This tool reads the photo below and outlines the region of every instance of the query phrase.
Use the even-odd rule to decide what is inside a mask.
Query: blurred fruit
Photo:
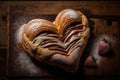
[[[111,47],[110,43],[106,42],[108,41],[103,40],[101,41],[99,41],[98,53],[100,56],[104,56],[108,54],[108,53],[111,49]]]
[[[90,56],[88,56],[84,64],[84,66],[91,67],[97,66],[96,65],[96,61],[94,57]]]

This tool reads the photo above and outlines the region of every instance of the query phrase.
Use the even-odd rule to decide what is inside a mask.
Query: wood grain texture
[[[1,5],[0,6],[0,37],[1,37],[0,41],[0,45],[4,45],[2,46],[7,45],[7,26],[6,28],[7,24],[7,6]],[[3,35],[4,35],[4,36],[3,37]]]
[[[12,1],[4,2],[0,1],[1,5],[0,6],[1,10],[0,8],[0,22],[1,20],[0,25],[1,27],[0,31],[1,29],[0,33],[1,32],[0,36],[3,38],[1,39],[0,40],[0,44],[3,45],[7,45],[7,40],[6,42],[7,36],[3,37],[2,36],[3,35],[7,35],[7,30],[6,28],[7,24],[6,26],[8,12],[7,11],[8,6],[13,6],[12,9],[13,7],[13,11],[11,11],[9,12],[13,14],[30,15],[55,15],[60,11],[64,9],[69,8],[81,10],[85,10],[83,11],[91,17],[107,16],[106,15],[109,17],[110,16],[114,16],[115,18],[119,18],[116,16],[119,16],[120,12],[119,8],[120,6],[120,2],[110,1],[111,2],[107,1],[98,1],[100,2],[92,1],[56,1],[58,2],[54,1],[34,1],[28,2],[30,1],[26,1],[20,2],[22,1],[18,1],[10,2]],[[15,11],[14,8],[16,9]],[[95,16],[96,15],[98,16]]]
[[[93,1],[89,2],[91,1],[56,1],[58,2],[54,1],[50,1],[46,2],[42,1],[40,2],[34,2],[28,3],[28,2],[16,4],[14,4],[18,6],[16,6],[17,10],[16,11],[12,11],[13,13],[17,13],[18,14],[22,12],[22,14],[29,14],[27,15],[32,14],[36,15],[39,14],[37,15],[44,14],[56,14],[60,11],[67,8],[78,9],[83,9],[81,8],[87,9],[91,11],[91,13],[93,13],[97,15],[119,15],[120,11],[119,10],[119,2],[106,2],[102,1],[98,2]]]
[[[61,78],[65,80],[72,78],[69,76],[73,76],[75,78],[80,78],[80,75],[90,76],[90,75],[94,76],[97,75],[101,76],[108,75],[119,75],[120,69],[119,70],[120,65],[119,61],[120,61],[119,57],[120,57],[119,43],[120,37],[120,13],[119,6],[120,8],[120,2],[110,1],[99,1],[101,2],[93,1],[49,1],[30,1],[32,2],[27,1],[23,2],[19,1],[14,1],[16,2],[0,2],[3,5],[0,5],[0,38],[1,36],[0,43],[0,59],[2,59],[0,63],[4,64],[0,67],[0,75],[5,76],[6,76],[6,56],[8,55],[6,51],[7,41],[7,23],[8,25],[7,19],[8,15],[10,17],[9,21],[11,27],[9,27],[12,31],[9,33],[14,33],[18,26],[23,25],[21,24],[26,23],[30,20],[34,18],[42,18],[47,19],[53,21],[55,17],[59,12],[60,11],[67,8],[70,8],[79,10],[86,14],[86,15],[89,19],[91,27],[92,32],[92,36],[88,45],[86,48],[86,50],[90,50],[86,52],[85,50],[86,55],[83,55],[83,57],[86,57],[91,54],[92,55],[98,51],[94,50],[96,51],[93,51],[97,45],[96,45],[99,40],[105,37],[104,36],[104,35],[108,37],[109,37],[112,42],[112,46],[113,52],[115,55],[114,56],[109,58],[105,58],[103,57],[101,61],[101,65],[105,67],[97,68],[88,68],[80,69],[77,74],[73,75],[64,73],[62,76],[66,78]],[[61,76],[59,75],[63,73],[61,71],[59,74],[55,71],[60,71],[53,67],[53,71],[51,70],[45,65],[41,63],[37,66],[42,66],[40,74],[36,76],[47,76],[58,77],[57,79],[61,77]],[[23,75],[21,70],[18,74],[19,71],[14,72],[15,70],[12,70],[13,68],[11,63],[10,65],[11,67],[11,72],[8,73],[15,77],[16,75],[20,77],[19,75],[22,74],[21,76],[25,75],[30,71],[25,71],[25,73]],[[15,60],[11,58],[18,58],[16,57],[10,57],[12,63],[14,63]],[[13,37],[12,34],[10,39],[14,38]],[[12,40],[12,43],[9,45],[14,45]],[[9,14],[7,11],[9,7]],[[10,49],[11,53],[13,49]],[[31,76],[35,76],[37,74],[35,74]],[[31,75],[27,75],[28,78]],[[83,62],[85,59],[86,58],[83,58]],[[18,70],[20,70],[21,69],[15,69]],[[15,55],[14,54],[11,54],[11,55]],[[15,54],[16,55],[18,55],[19,54]],[[34,61],[35,63],[37,62],[35,61]],[[83,63],[79,64],[82,65],[82,64]],[[16,26],[14,25],[17,25],[17,27]]]

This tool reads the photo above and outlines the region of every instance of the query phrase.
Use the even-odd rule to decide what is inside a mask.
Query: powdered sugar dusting
[[[37,28],[43,25],[43,24],[39,22],[40,23],[35,23],[29,26],[29,27],[28,31],[32,29],[39,29]]]
[[[21,43],[22,41],[22,35],[24,28],[26,24],[24,24],[21,26],[20,27],[16,32],[15,34],[15,38],[17,42],[17,43]]]
[[[68,15],[72,18],[76,19],[78,16],[78,15],[75,11],[71,10],[66,12],[65,11],[64,15]]]
[[[18,57],[16,62],[20,65],[18,66],[21,66],[21,70],[22,69],[28,72],[32,75],[34,73],[38,73],[38,67],[35,66],[31,61],[31,60],[28,55],[24,53],[20,53]]]

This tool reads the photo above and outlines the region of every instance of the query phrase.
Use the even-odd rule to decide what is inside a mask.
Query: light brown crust
[[[61,11],[58,15],[53,23],[49,21],[41,19],[35,19],[31,21],[26,24],[22,35],[22,45],[25,51],[26,51],[33,57],[42,62],[59,67],[65,70],[65,71],[74,73],[77,72],[77,71],[79,67],[79,62],[84,49],[86,45],[87,41],[89,37],[90,31],[88,24],[87,18],[79,11],[74,10],[70,9],[66,9],[66,10]],[[84,29],[80,32],[80,36],[81,37],[77,36],[79,40],[78,41],[79,43],[74,46],[75,45],[72,45],[74,49],[70,52],[69,53],[68,55],[64,55],[64,54],[57,52],[59,51],[52,50],[48,48],[42,46],[39,44],[45,40],[43,39],[45,39],[49,38],[49,37],[38,35],[42,32],[47,31],[53,32],[55,35],[56,36],[63,35],[66,29],[67,29],[70,24],[74,23],[76,22],[80,22],[78,23],[82,24]],[[51,39],[49,40],[58,41],[58,45],[65,47],[65,45],[61,43],[59,43],[60,41],[54,38],[50,38]]]

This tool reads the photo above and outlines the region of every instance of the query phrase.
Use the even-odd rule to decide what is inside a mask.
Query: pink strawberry
[[[101,40],[103,41],[99,41],[98,53],[100,56],[104,56],[108,54],[108,53],[111,49],[111,47],[110,43],[109,43],[105,40]]]
[[[96,65],[96,61],[94,57],[90,56],[88,56],[84,64],[84,66],[91,67],[97,66]]]

